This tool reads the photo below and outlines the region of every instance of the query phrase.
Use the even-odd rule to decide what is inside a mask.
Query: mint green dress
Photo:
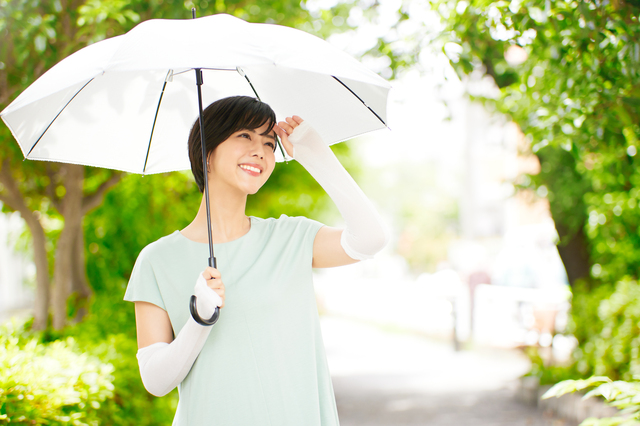
[[[173,425],[188,426],[339,426],[334,394],[321,333],[312,280],[312,253],[314,237],[323,224],[301,217],[288,217],[284,215],[277,219],[263,219],[251,217],[251,230],[237,240],[213,245],[226,293],[225,305],[204,346],[188,375],[178,387],[180,398]],[[206,267],[209,253],[207,244],[193,242],[177,231],[143,248],[136,262],[124,299],[128,301],[143,301],[155,304],[168,312],[176,336],[190,316],[189,303],[197,277]]]

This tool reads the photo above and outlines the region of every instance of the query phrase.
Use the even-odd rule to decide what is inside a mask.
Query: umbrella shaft
[[[201,69],[195,69],[196,75],[196,82],[198,95],[199,113],[199,120],[201,143],[202,152],[203,170],[206,209],[210,256],[209,261],[209,265],[215,268],[216,261],[214,256],[214,252],[210,213],[210,205],[208,181],[208,175],[207,160],[206,145],[204,129],[203,109],[202,102],[202,92],[201,87],[203,83],[202,73]]]

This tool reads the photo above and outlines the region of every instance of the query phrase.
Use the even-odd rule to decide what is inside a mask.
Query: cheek
[[[266,174],[265,181],[270,177],[274,170],[275,166],[275,156],[272,156],[272,158],[268,160],[267,168],[265,171]]]

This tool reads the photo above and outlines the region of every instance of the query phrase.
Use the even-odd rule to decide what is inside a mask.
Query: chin
[[[253,195],[257,193],[263,187],[266,182],[266,179],[264,182],[258,183],[258,186],[251,185],[247,188],[246,189],[246,193],[249,195]]]
[[[245,191],[247,194],[248,195],[253,195],[255,194],[262,188],[263,184],[257,187],[254,187],[246,188]]]

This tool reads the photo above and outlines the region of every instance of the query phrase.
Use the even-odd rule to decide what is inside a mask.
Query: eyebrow
[[[272,128],[270,132],[260,134],[261,136],[265,136],[270,138],[276,140],[276,135],[274,130]],[[238,132],[247,131],[254,133],[257,133],[255,129],[243,129],[238,131]]]
[[[271,132],[260,134],[263,136],[269,137],[270,138],[276,140],[276,138],[275,131],[271,130]],[[255,130],[254,131],[255,133]]]

